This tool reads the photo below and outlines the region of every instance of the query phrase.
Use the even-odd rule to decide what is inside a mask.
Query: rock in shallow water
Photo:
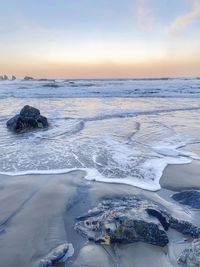
[[[177,193],[172,196],[173,199],[181,204],[189,206],[196,209],[200,209],[200,191],[190,190],[192,191],[185,191]]]
[[[183,221],[173,217],[163,208],[154,203],[153,203],[148,200],[132,196],[130,197],[119,198],[110,200],[106,200],[101,203],[95,208],[91,210],[84,216],[77,218],[78,221],[75,226],[76,230],[88,238],[88,239],[98,243],[107,244],[120,243],[125,244],[140,241],[163,247],[169,243],[166,231],[170,228],[172,228],[185,235],[189,235],[193,237],[200,237],[200,229],[189,222]]]
[[[193,241],[189,248],[185,249],[182,253],[178,260],[178,264],[183,267],[200,267],[200,239],[197,239]]]
[[[71,244],[66,243],[59,246],[50,252],[45,258],[40,261],[40,267],[47,267],[54,266],[54,265],[59,263],[63,263],[70,257],[74,254],[74,249],[72,245],[73,244]]]
[[[30,81],[34,80],[34,78],[29,76],[25,76],[24,79],[26,81]]]
[[[33,107],[27,105],[19,112],[21,113],[8,120],[7,123],[7,127],[13,131],[17,133],[32,129],[37,128],[43,128],[48,127],[48,123],[47,118],[41,115],[39,110]]]

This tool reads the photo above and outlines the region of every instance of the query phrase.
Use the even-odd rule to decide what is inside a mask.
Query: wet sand
[[[166,168],[160,181],[161,187],[175,191],[194,189],[200,190],[200,162],[194,160],[192,163],[183,165],[170,165]]]
[[[115,184],[109,184],[85,181],[84,177],[85,173],[81,171],[75,171],[67,174],[57,175],[31,175],[11,177],[0,174],[0,229],[3,230],[0,235],[0,267],[11,267],[15,266],[26,267],[35,267],[39,266],[39,261],[47,255],[51,250],[61,243],[68,242],[73,244],[75,251],[74,256],[68,260],[66,264],[57,265],[56,267],[79,267],[83,266],[92,267],[112,267],[116,266],[123,267],[142,267],[146,266],[153,267],[171,267],[177,266],[176,260],[181,251],[188,245],[183,236],[174,231],[169,232],[169,238],[170,242],[167,248],[161,248],[139,242],[134,244],[126,245],[105,246],[97,245],[88,241],[73,230],[76,217],[86,213],[90,208],[95,206],[105,197],[112,197],[120,195],[129,195],[131,194],[142,195],[163,205],[169,209],[172,214],[183,219],[193,221],[195,216],[195,222],[199,222],[200,215],[174,202],[170,197],[173,191],[185,188],[198,187],[200,168],[199,162],[193,162],[192,164],[167,167],[161,180],[162,190],[155,192],[146,191],[131,186]]]

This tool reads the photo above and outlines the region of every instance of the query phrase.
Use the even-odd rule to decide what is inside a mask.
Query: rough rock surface
[[[163,208],[154,203],[153,203],[146,199],[139,198],[131,195],[130,197],[118,198],[117,199],[105,200],[95,208],[91,210],[84,216],[77,218],[78,221],[75,226],[75,229],[90,240],[94,241],[98,243],[106,244],[119,243],[126,244],[134,242],[141,241],[151,244],[163,247],[167,245],[168,241],[168,237],[166,231],[170,228],[176,229],[176,230],[185,235],[189,235],[193,237],[197,237],[200,236],[200,229],[189,222],[183,221],[173,217]]]
[[[48,122],[46,117],[40,115],[40,111],[37,109],[33,107],[27,105],[19,112],[21,113],[8,120],[7,123],[7,127],[17,133],[21,132],[35,128],[44,128],[48,126]]]
[[[187,221],[182,220],[175,218],[172,216],[165,210],[155,206],[154,208],[150,207],[146,208],[146,212],[151,216],[153,216],[157,218],[159,220],[166,231],[170,228],[175,230],[185,235],[192,236],[190,237],[196,238],[200,236],[200,228],[194,225]]]
[[[200,191],[191,190],[189,191],[185,191],[177,193],[172,196],[173,199],[181,204],[189,206],[196,209],[200,209]]]
[[[72,244],[65,243],[65,244],[60,245],[49,253],[45,258],[40,261],[40,267],[48,267],[53,266],[59,263],[63,263],[70,257],[74,254],[74,249],[72,245]]]
[[[200,267],[200,239],[196,239],[191,243],[190,247],[184,250],[178,260],[178,264],[183,267]]]

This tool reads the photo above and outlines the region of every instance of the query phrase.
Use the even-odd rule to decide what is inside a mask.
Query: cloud
[[[140,28],[144,30],[144,31],[151,32],[153,30],[154,22],[154,16],[153,11],[148,2],[148,0],[138,0],[137,3],[137,22]]]
[[[170,25],[169,30],[170,33],[175,34],[180,32],[187,28],[187,26],[194,22],[195,21],[200,18],[200,0],[187,0],[191,2],[193,9],[188,13],[182,16],[180,16]]]

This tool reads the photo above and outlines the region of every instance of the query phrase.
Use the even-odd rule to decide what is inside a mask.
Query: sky
[[[0,74],[14,75],[21,77],[26,75],[43,78],[111,78],[166,77],[200,76],[200,0],[39,0],[0,0]]]

